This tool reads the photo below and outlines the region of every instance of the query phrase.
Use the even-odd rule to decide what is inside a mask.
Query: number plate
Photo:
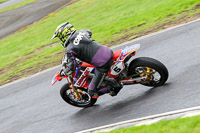
[[[123,61],[117,61],[112,67],[111,75],[116,76],[122,72],[120,71],[123,71],[125,67],[124,68],[124,64]]]

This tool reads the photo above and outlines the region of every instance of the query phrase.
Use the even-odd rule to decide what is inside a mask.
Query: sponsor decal
[[[79,45],[80,41],[82,40],[84,35],[86,34],[82,32],[79,32],[79,33],[75,39],[74,38],[73,44],[75,45]]]
[[[90,72],[90,69],[88,67],[83,73],[79,79],[78,80],[76,84],[77,86],[81,86],[85,80],[87,76]]]

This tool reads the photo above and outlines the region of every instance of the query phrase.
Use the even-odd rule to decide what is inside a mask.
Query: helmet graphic
[[[68,22],[64,23],[58,26],[52,38],[53,39],[57,37],[62,41],[61,44],[64,48],[66,47],[72,34],[76,31],[74,27]]]

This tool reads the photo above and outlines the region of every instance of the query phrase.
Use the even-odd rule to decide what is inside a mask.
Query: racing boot
[[[116,96],[123,87],[123,84],[121,82],[117,82],[117,84],[116,84],[110,89],[110,93],[108,93],[112,96]]]
[[[98,98],[99,96],[98,92],[94,90],[89,90],[88,88],[88,94],[93,98]]]
[[[112,88],[109,84],[109,86],[101,88],[98,92],[99,97],[100,96],[110,92],[111,87]]]

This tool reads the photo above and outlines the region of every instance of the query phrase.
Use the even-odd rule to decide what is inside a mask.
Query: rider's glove
[[[60,77],[70,75],[74,72],[72,71],[67,67],[68,68],[64,68],[60,70],[59,75]]]
[[[59,74],[60,77],[70,75],[73,73],[72,69],[71,71],[69,67],[68,67],[66,62],[63,62],[62,65],[62,67],[59,73]]]
[[[64,74],[63,69],[61,69],[59,73],[59,75],[60,77],[65,76],[65,72]]]
[[[74,72],[70,70],[69,67],[65,67],[67,68],[63,69],[64,74],[67,76],[68,75],[70,75]]]
[[[83,62],[82,61],[77,59],[76,62],[77,63],[77,67],[81,66]]]

